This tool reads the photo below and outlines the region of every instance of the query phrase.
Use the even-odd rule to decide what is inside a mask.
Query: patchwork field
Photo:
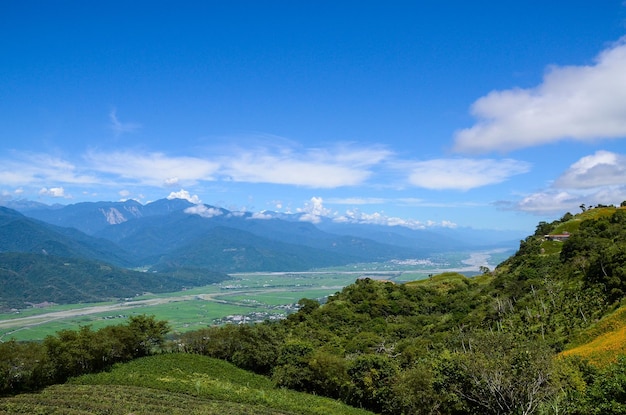
[[[217,284],[171,293],[155,295],[146,294],[122,301],[92,304],[54,305],[43,308],[31,308],[0,315],[0,342],[13,338],[19,340],[39,340],[62,329],[75,329],[82,325],[90,325],[95,329],[112,324],[119,324],[131,315],[145,314],[154,315],[159,319],[168,321],[175,332],[189,331],[216,324],[249,322],[283,318],[296,309],[295,305],[301,297],[322,300],[358,279],[365,277],[402,282],[424,279],[433,274],[450,271],[460,272],[470,275],[476,274],[481,266],[493,267],[510,255],[510,251],[498,250],[489,252],[455,253],[432,258],[382,263],[358,264],[345,268],[307,272],[255,273],[233,274],[230,280]]]

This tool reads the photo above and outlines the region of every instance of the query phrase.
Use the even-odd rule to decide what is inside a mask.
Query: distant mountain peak
[[[108,209],[100,208],[99,210],[104,216],[107,222],[112,225],[119,224],[127,221],[128,219],[117,209],[113,207]]]

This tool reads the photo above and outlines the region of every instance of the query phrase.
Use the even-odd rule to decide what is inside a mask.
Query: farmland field
[[[334,294],[357,279],[365,277],[401,282],[423,279],[433,274],[448,271],[455,271],[470,275],[476,274],[480,266],[492,268],[507,257],[511,251],[498,250],[486,252],[460,253],[442,255],[432,258],[376,263],[357,264],[346,267],[306,272],[285,272],[232,274],[231,279],[220,283],[173,293],[157,294],[146,294],[122,301],[91,304],[53,305],[43,308],[31,308],[12,313],[0,314],[0,342],[13,338],[19,340],[39,340],[62,329],[76,329],[82,325],[90,325],[95,329],[114,324],[121,324],[131,315],[148,314],[169,322],[174,332],[183,332],[217,324],[250,322],[284,318],[288,314],[296,310],[295,304],[302,298],[316,299],[323,302],[327,296]]]

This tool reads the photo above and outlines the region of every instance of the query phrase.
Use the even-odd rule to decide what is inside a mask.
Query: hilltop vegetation
[[[605,315],[618,308],[623,297],[626,214],[625,209],[602,207],[576,216],[569,214],[550,224],[540,223],[535,234],[521,241],[519,251],[496,269],[476,278],[467,278],[459,274],[443,274],[427,280],[401,285],[363,278],[332,297],[323,306],[311,300],[302,300],[300,311],[281,323],[242,327],[211,328],[183,335],[181,340],[186,350],[228,360],[241,367],[270,375],[278,385],[333,397],[382,413],[484,413],[621,413],[620,395],[611,395],[604,381],[626,386],[626,379],[619,377],[626,361],[614,358],[601,374],[582,357],[557,357],[575,337],[599,323]],[[544,235],[557,232],[570,228],[571,236],[547,253]]]
[[[163,344],[171,353],[166,360],[184,373],[192,353],[220,359],[263,376],[262,381],[281,387],[337,399],[351,405],[384,414],[626,414],[626,361],[623,345],[626,281],[626,208],[598,207],[576,215],[567,214],[555,222],[538,224],[535,234],[521,241],[519,251],[494,270],[483,269],[483,275],[472,278],[449,272],[425,280],[402,284],[362,278],[330,297],[324,305],[309,299],[300,299],[300,311],[279,322],[215,327],[185,333],[166,344],[154,341],[143,353],[153,352],[156,344]],[[30,390],[38,385],[26,382],[61,366],[74,368],[56,380],[99,369],[92,362],[102,362],[101,349],[92,344],[102,344],[107,332],[93,332],[86,328],[75,334],[62,333],[40,345],[17,344],[3,345],[0,356],[15,356],[3,365],[7,379],[24,379],[10,390]],[[197,396],[206,384],[213,388],[220,380],[206,378],[209,369],[180,375],[161,359],[161,368],[154,367],[139,380],[132,377],[135,366],[118,366],[111,372],[80,378],[72,383],[142,386]],[[245,396],[245,402],[257,406],[257,392],[236,387],[222,396]],[[559,234],[570,232],[565,241],[549,241],[544,235]],[[40,372],[41,362],[46,362],[48,371]],[[167,382],[168,387],[146,384]],[[146,319],[148,329],[157,322]],[[283,406],[278,410],[299,412]],[[16,367],[23,378],[14,376]],[[114,339],[117,332],[109,329]]]

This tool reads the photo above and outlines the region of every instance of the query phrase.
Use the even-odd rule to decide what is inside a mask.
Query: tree
[[[587,393],[578,403],[577,410],[572,412],[576,414],[603,415],[622,415],[626,414],[626,356],[620,356],[617,362],[610,365],[593,376],[587,389]]]
[[[156,321],[154,316],[138,315],[140,316],[130,316],[128,325],[135,352],[134,357],[140,357],[152,354],[153,350],[161,346],[165,340],[165,336],[169,331],[169,324],[165,321]]]
[[[384,355],[367,354],[356,357],[350,364],[348,373],[352,381],[352,388],[347,402],[355,406],[361,406],[379,413],[394,413],[393,408],[389,405],[393,403],[394,395],[394,391],[393,387],[399,370],[394,360]]]
[[[309,382],[311,386],[310,391],[317,394],[334,398],[345,398],[350,380],[347,370],[347,361],[341,357],[317,349],[309,358],[308,365],[311,375]]]
[[[477,332],[468,339],[465,350],[452,354],[452,365],[448,365],[447,373],[441,374],[443,380],[440,387],[451,391],[464,400],[469,407],[482,414],[504,415],[506,414],[527,415],[535,413],[540,405],[558,392],[551,382],[553,369],[552,358],[552,351],[540,342],[517,338],[508,333],[498,332]]]
[[[553,227],[553,225],[544,221],[540,221],[536,227],[536,229],[534,235],[537,236],[542,236],[548,234],[552,231]]]
[[[302,391],[310,391],[309,380],[313,377],[313,373],[309,365],[309,361],[313,353],[313,347],[309,342],[299,341],[290,341],[281,348],[277,363],[272,376],[275,382],[280,386]]]
[[[44,385],[44,374],[43,370],[45,357],[44,350],[41,344],[33,342],[27,343],[19,343],[14,340],[6,342],[0,342],[0,395],[17,393],[34,390]]]

